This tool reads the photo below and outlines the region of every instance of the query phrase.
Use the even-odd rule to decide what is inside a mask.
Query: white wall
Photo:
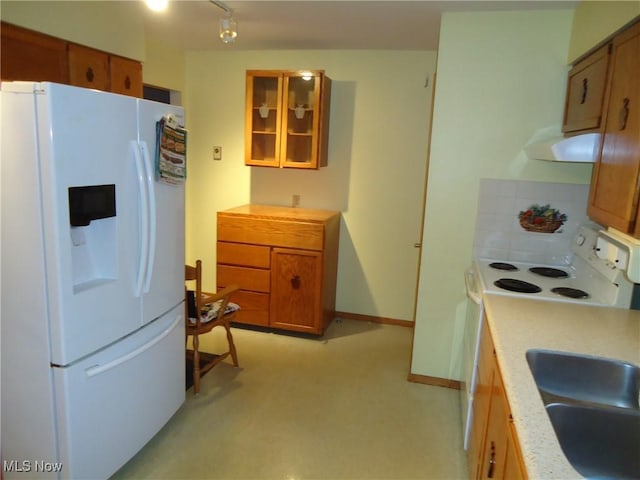
[[[588,184],[590,179],[591,165],[563,164],[528,160],[521,148],[538,129],[561,123],[567,72],[566,62],[572,18],[572,11],[540,11],[534,12],[452,13],[443,15],[437,65],[438,78],[436,87],[423,245],[411,371],[415,374],[452,379],[459,379],[460,334],[466,308],[463,273],[471,261],[479,178],[519,179]]]
[[[332,209],[343,212],[342,220],[338,279],[337,310],[412,321],[419,251],[412,246],[419,239],[426,158],[431,89],[424,86],[427,74],[432,81],[435,64],[435,52],[417,51],[235,51],[231,52],[188,52],[186,65],[187,89],[186,111],[189,128],[189,167],[187,185],[188,259],[202,258],[206,269],[204,279],[207,289],[215,286],[216,211],[251,202],[290,205],[292,194],[301,194],[301,207]],[[294,69],[298,68],[324,69],[333,82],[330,125],[329,166],[316,171],[297,171],[244,166],[244,138],[245,70],[250,69]],[[214,145],[222,145],[223,161],[212,161],[211,149]]]

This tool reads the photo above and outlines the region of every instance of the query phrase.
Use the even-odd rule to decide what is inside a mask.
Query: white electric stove
[[[473,267],[473,273],[480,283],[480,289],[485,293],[531,298],[541,300],[623,308],[630,308],[634,284],[626,276],[626,264],[629,254],[621,250],[613,258],[609,254],[609,241],[595,225],[582,225],[572,241],[573,262],[568,265],[541,265],[532,263],[503,261],[499,259],[475,259]]]

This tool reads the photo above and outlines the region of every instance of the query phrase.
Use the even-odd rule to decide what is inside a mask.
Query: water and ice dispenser
[[[72,246],[71,252],[72,262],[74,291],[78,292],[102,282],[116,279],[117,252],[116,231],[116,190],[114,184],[102,185],[69,187],[69,197],[70,230]]]

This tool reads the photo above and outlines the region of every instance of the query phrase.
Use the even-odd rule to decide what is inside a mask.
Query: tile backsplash
[[[574,258],[570,248],[571,242],[579,226],[589,221],[586,212],[590,185],[492,179],[480,179],[478,205],[473,250],[474,258],[478,257],[509,261],[516,261],[555,265],[569,264]],[[527,231],[520,223],[519,216],[522,213],[533,227],[526,227],[539,231],[549,218],[566,216],[566,220],[552,233],[542,233],[538,231]],[[548,205],[548,209],[540,208]]]

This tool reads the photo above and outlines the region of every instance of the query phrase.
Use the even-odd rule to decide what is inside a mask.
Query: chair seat
[[[208,303],[202,306],[200,323],[206,323],[216,319],[222,303],[222,299],[212,303]],[[225,311],[225,315],[229,314],[236,311],[240,309],[240,306],[237,304],[232,302],[228,302]],[[189,322],[194,325],[196,324],[196,319],[193,315],[192,317],[190,312]]]

